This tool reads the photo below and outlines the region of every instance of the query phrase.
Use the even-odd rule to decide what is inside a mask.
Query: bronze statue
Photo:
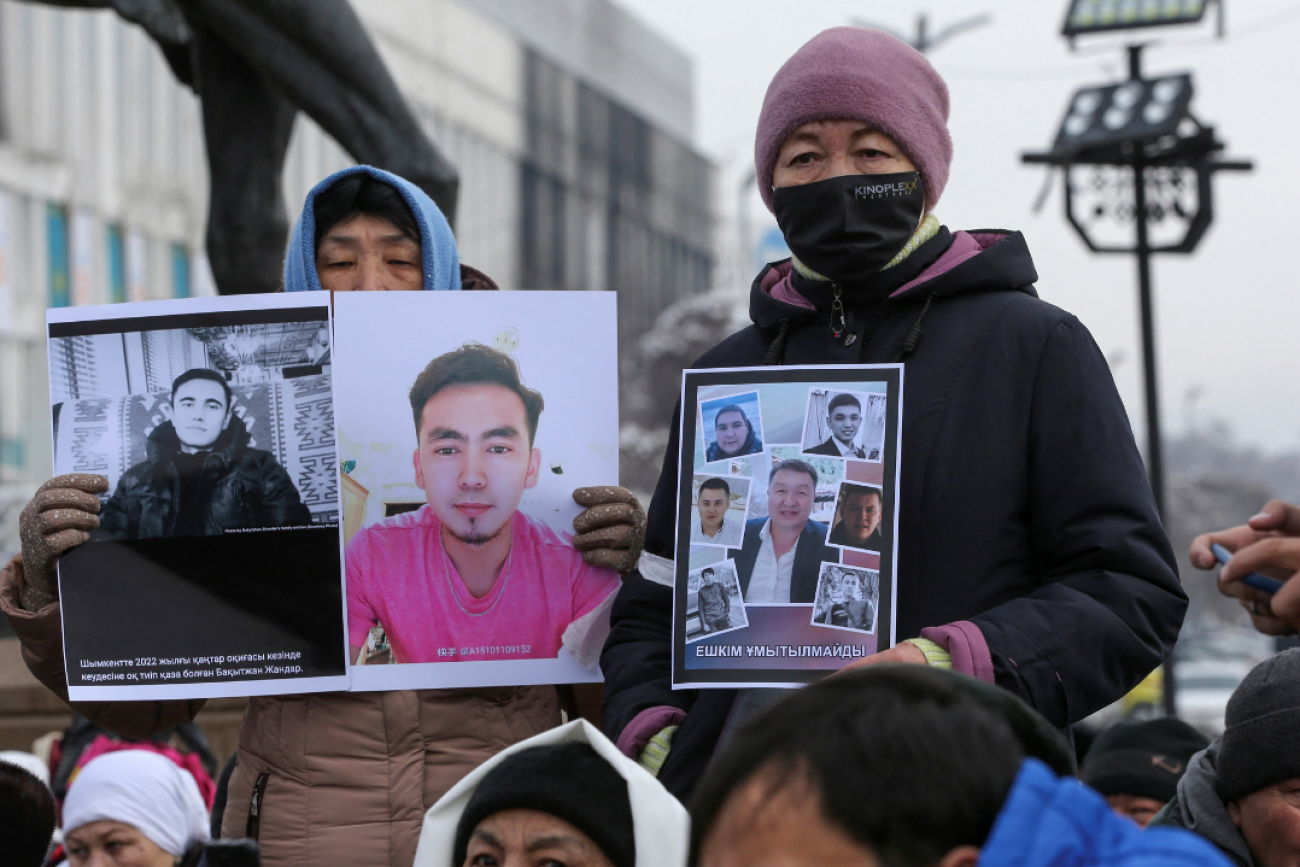
[[[199,94],[211,180],[206,245],[215,281],[221,294],[268,292],[277,289],[289,226],[281,189],[282,170],[296,113],[301,108],[359,162],[371,164],[403,176],[424,189],[452,221],[457,199],[458,173],[419,126],[348,0],[37,0],[48,5],[78,8],[113,8],[122,18],[142,26],[160,47],[176,78]]]

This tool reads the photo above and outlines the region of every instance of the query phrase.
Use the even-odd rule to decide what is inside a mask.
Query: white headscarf
[[[632,813],[637,867],[685,867],[689,833],[689,817],[684,807],[646,770],[624,755],[597,729],[585,720],[578,719],[518,743],[489,759],[464,778],[426,812],[413,867],[460,867],[451,863],[455,834],[461,816],[482,779],[495,767],[512,754],[535,747],[556,745],[573,742],[587,743],[626,780]]]
[[[96,757],[81,769],[69,789],[63,807],[63,825],[65,834],[91,822],[109,820],[131,825],[168,853],[177,857],[183,856],[193,844],[210,840],[208,813],[196,782],[190,774],[162,755],[144,750],[121,750]]]

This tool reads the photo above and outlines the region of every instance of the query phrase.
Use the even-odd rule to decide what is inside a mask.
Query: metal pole
[[[1145,179],[1147,166],[1142,142],[1135,142],[1132,160],[1140,313],[1142,334],[1147,432],[1147,470],[1157,510],[1162,519],[1165,513],[1163,461],[1151,273],[1148,213]],[[1171,717],[1177,713],[1176,699],[1175,648],[1163,664],[1163,680],[1162,699],[1164,713]],[[1128,46],[1130,80],[1142,80],[1141,60],[1142,44]]]
[[[1133,167],[1135,186],[1139,296],[1142,334],[1147,426],[1147,468],[1157,511],[1163,518],[1165,511],[1163,465],[1152,294],[1145,186],[1145,165],[1140,153],[1135,156]],[[1176,694],[1175,647],[1163,664],[1163,679],[1162,700],[1165,716],[1175,716],[1177,712]]]
[[[1157,508],[1163,517],[1164,511],[1164,485],[1157,369],[1150,263],[1151,252],[1149,247],[1145,182],[1145,167],[1143,158],[1139,155],[1134,158],[1133,166],[1135,194],[1139,296],[1143,350],[1145,397],[1147,421],[1147,469]]]

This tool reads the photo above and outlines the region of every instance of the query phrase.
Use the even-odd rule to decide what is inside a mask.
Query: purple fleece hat
[[[760,192],[769,210],[773,208],[771,181],[780,147],[787,136],[802,124],[818,120],[853,119],[868,122],[892,138],[914,163],[925,181],[927,211],[935,207],[947,182],[953,149],[947,126],[949,99],[946,84],[921,53],[894,37],[879,31],[854,27],[838,27],[823,31],[800,48],[778,71],[769,86],[759,118],[755,146],[755,165]]]

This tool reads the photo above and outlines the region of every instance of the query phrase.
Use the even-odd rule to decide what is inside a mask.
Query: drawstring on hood
[[[409,206],[419,228],[424,290],[461,290],[461,279],[458,252],[451,228],[442,212],[424,191],[403,178],[375,167],[363,165],[344,169],[322,180],[308,193],[301,213],[291,233],[285,261],[283,281],[285,291],[322,291],[315,263],[315,198],[340,180],[351,175],[364,173],[395,188]]]
[[[763,362],[764,366],[778,366],[782,364],[786,342],[790,329],[790,322],[787,318],[780,320],[777,336],[770,345]]]
[[[932,292],[928,296],[923,308],[906,336],[899,352],[893,359],[894,364],[904,360],[914,352],[922,334],[921,324],[937,294]]]

